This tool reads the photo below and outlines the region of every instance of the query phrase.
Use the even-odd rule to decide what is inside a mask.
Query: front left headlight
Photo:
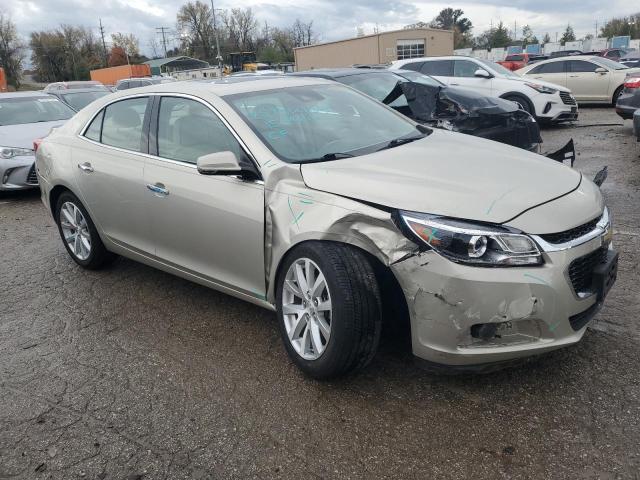
[[[10,159],[16,156],[25,156],[35,154],[33,149],[26,148],[12,147],[0,146],[0,158],[6,159]]]
[[[526,83],[526,85],[540,93],[550,94],[554,94],[558,92],[558,90],[553,88],[534,83]]]
[[[544,264],[540,250],[532,238],[525,234],[515,232],[502,226],[477,224],[466,221],[412,212],[398,211],[397,218],[403,231],[415,241],[425,247],[433,250],[452,261],[475,266],[496,267],[523,266],[535,266]]]

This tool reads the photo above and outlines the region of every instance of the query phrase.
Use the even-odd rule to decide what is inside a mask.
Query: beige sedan
[[[517,71],[516,73],[528,78],[550,82],[570,89],[578,102],[587,103],[600,103],[615,104],[618,97],[622,91],[626,76],[631,73],[640,73],[640,68],[629,68],[622,64],[602,57],[594,56],[571,56],[557,58],[535,63]]]
[[[538,155],[481,138],[421,126],[373,99],[346,86],[322,79],[276,77],[257,80],[241,78],[215,83],[177,82],[116,93],[92,103],[45,139],[36,153],[42,198],[58,226],[61,240],[71,258],[83,268],[96,269],[122,255],[275,311],[284,345],[294,364],[316,379],[333,377],[364,368],[374,356],[385,325],[393,330],[406,323],[414,356],[431,364],[451,368],[488,368],[579,342],[616,277],[617,253],[612,249],[609,216],[599,189],[577,171]]]

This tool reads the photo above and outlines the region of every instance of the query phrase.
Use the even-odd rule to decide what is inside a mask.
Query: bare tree
[[[211,10],[209,6],[198,0],[194,2],[189,2],[181,7],[177,14],[178,30],[188,34],[189,49],[194,56],[210,60],[215,56],[213,50],[213,19]]]
[[[254,37],[258,26],[257,20],[251,8],[234,8],[229,11],[223,11],[221,18],[228,38],[227,42],[231,48],[235,50],[246,51],[253,50],[255,43]]]
[[[315,40],[316,35],[313,30],[313,20],[306,24],[298,19],[297,18],[291,28],[292,35],[294,40],[294,43],[296,47],[311,45]]]
[[[139,57],[139,40],[134,34],[115,33],[111,35],[113,46],[121,48],[129,57]]]
[[[22,70],[22,65],[25,55],[25,46],[18,36],[15,24],[4,13],[0,12],[0,64],[4,69],[7,76],[8,84],[13,85],[16,89],[19,88]]]

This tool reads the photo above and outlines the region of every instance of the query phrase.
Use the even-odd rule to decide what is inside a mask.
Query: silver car
[[[376,353],[383,326],[409,325],[413,354],[431,367],[487,369],[579,342],[616,278],[618,255],[612,248],[610,216],[598,187],[575,170],[535,154],[487,140],[421,126],[356,90],[324,79],[275,77],[254,80],[229,80],[219,84],[188,82],[146,87],[100,99],[44,140],[36,155],[43,201],[54,217],[67,252],[81,267],[97,269],[120,254],[275,311],[284,344],[292,360],[306,373],[317,378],[329,378],[364,368]]]
[[[34,141],[46,136],[52,128],[59,126],[76,113],[53,96],[40,92],[14,92],[0,94],[0,191],[17,190],[37,188],[38,182],[35,170],[35,164]]]

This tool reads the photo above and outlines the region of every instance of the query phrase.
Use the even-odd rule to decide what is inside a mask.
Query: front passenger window
[[[158,145],[158,155],[161,157],[195,164],[198,158],[207,154],[225,151],[233,151],[238,159],[242,159],[240,146],[235,138],[220,119],[207,107],[201,103],[193,100],[177,97],[162,97],[160,104],[157,135]]]
[[[475,73],[479,68],[476,64],[470,61],[464,60],[454,60],[454,77],[465,78],[471,78],[475,77]]]

